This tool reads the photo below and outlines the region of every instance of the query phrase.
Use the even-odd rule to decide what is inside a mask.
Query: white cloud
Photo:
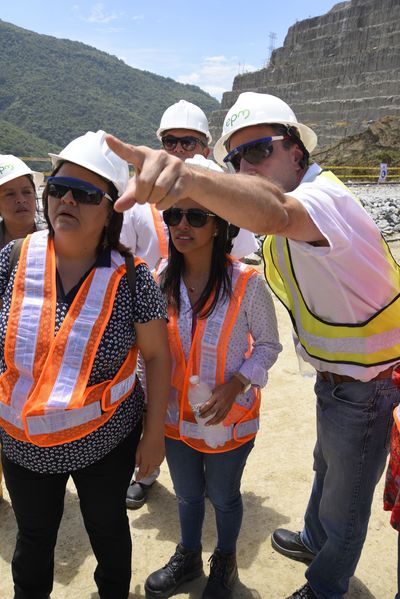
[[[223,54],[218,56],[213,56],[205,57],[199,65],[192,65],[192,71],[186,74],[182,74],[177,77],[177,81],[188,84],[193,84],[197,85],[212,95],[220,99],[224,91],[230,91],[232,88],[232,83],[234,78],[237,74],[258,69],[253,65],[245,63],[240,63],[236,57],[225,57]]]
[[[192,84],[197,85],[200,78],[200,77],[199,73],[194,72],[188,75],[180,76],[177,79],[178,82],[188,84]]]
[[[145,70],[162,75],[162,76],[175,78],[175,73],[171,72],[171,64],[183,70],[181,55],[173,48],[144,47],[132,49],[118,45],[112,49],[112,53],[131,66],[138,69]]]
[[[226,62],[227,60],[225,56],[223,55],[219,55],[215,56],[210,56],[205,58],[206,61],[210,63],[215,63]]]
[[[231,90],[224,87],[212,86],[206,85],[202,85],[201,88],[202,89],[209,94],[219,100],[221,100],[223,93]]]
[[[113,26],[115,27],[107,27],[106,29],[102,28],[101,31],[99,28],[99,33],[102,35],[104,35],[104,33],[114,34],[116,33],[120,33],[125,31],[125,28],[123,27],[117,27]]]
[[[92,6],[90,16],[83,20],[93,23],[97,23],[106,24],[114,20],[118,19],[120,15],[114,11],[107,14],[102,3],[97,3]]]

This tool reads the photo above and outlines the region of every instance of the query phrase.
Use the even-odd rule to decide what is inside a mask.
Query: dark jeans
[[[86,468],[65,474],[40,474],[15,464],[3,455],[3,469],[18,527],[16,546],[12,562],[12,570],[15,592],[14,599],[48,599],[53,588],[54,551],[60,522],[63,514],[65,489],[70,475],[73,479],[78,493],[83,520],[98,564],[94,574],[100,597],[104,599],[127,599],[129,592],[131,573],[131,541],[129,523],[126,512],[126,490],[129,484],[142,425],[138,425],[127,438],[101,460]]]

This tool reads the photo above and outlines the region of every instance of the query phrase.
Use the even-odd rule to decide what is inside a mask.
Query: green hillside
[[[15,26],[0,20],[0,50],[2,65],[0,76],[0,153],[13,153],[20,156],[45,156],[48,151],[60,150],[72,139],[89,130],[103,129],[135,144],[145,144],[155,148],[158,144],[155,134],[162,112],[171,104],[182,98],[197,104],[209,115],[219,106],[217,100],[195,86],[180,84],[171,79],[129,67],[121,60],[84,44],[38,34]]]

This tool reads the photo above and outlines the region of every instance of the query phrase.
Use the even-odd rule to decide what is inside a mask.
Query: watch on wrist
[[[252,385],[251,386],[251,381],[244,376],[244,375],[237,371],[232,374],[242,383],[243,387],[241,393],[247,393],[250,389]]]

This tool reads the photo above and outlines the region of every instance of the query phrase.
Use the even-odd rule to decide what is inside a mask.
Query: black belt
[[[332,383],[339,384],[345,382],[360,382],[360,380],[347,375],[342,375],[326,371],[317,371],[319,376],[324,380]],[[379,373],[373,378],[367,382],[391,378],[392,375],[393,365]]]

